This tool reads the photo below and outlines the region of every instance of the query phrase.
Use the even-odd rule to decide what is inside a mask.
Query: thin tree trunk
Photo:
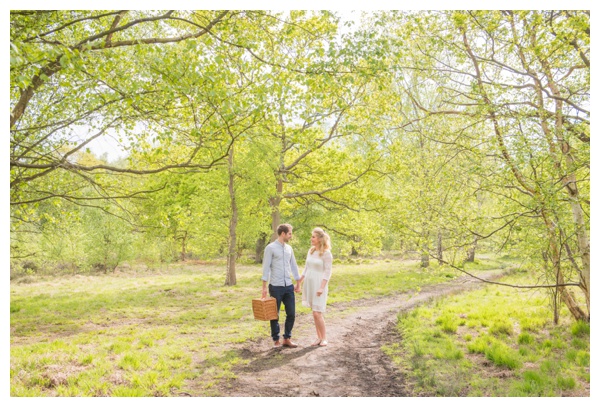
[[[187,231],[183,234],[182,238],[181,249],[180,257],[181,261],[184,261],[186,258],[187,253],[186,249],[187,241]]]
[[[438,229],[437,240],[437,256],[439,265],[442,265],[443,263],[443,254],[442,237],[442,233],[441,229]]]
[[[282,173],[278,173],[276,189],[276,196],[270,198],[269,202],[271,209],[271,220],[272,234],[270,240],[272,242],[277,239],[277,229],[281,222],[281,216],[279,207],[282,200],[283,186],[283,180],[281,174]]]
[[[583,311],[578,305],[576,301],[566,287],[560,285],[565,283],[563,274],[561,268],[561,260],[560,251],[555,232],[555,228],[554,224],[548,215],[545,209],[542,209],[541,214],[546,226],[550,249],[550,258],[552,262],[553,271],[555,275],[557,286],[561,299],[565,304],[575,319],[580,320],[589,321],[589,314]]]
[[[426,268],[429,267],[429,255],[425,248],[424,248],[421,254],[421,266],[422,268]]]
[[[477,237],[474,237],[473,243],[472,244],[467,251],[467,256],[466,261],[469,262],[473,262],[475,261],[475,257],[476,249],[478,241]]]
[[[429,249],[429,232],[426,232],[426,228],[425,224],[423,224],[422,229],[423,231],[421,237],[422,241],[421,246],[421,268],[425,268],[429,267],[430,262]]]
[[[581,255],[582,265],[580,277],[581,279],[581,288],[584,293],[589,317],[590,309],[590,266],[590,241],[584,216],[584,212],[579,200],[579,193],[574,175],[571,175],[565,178],[572,179],[570,182],[566,179],[567,184],[565,185],[569,195],[574,222],[575,222],[577,241]]]
[[[257,240],[255,248],[255,262],[260,264],[261,263],[262,263],[264,252],[266,246],[267,240],[267,236],[265,233],[261,233],[258,239]]]
[[[235,176],[233,168],[234,150],[233,145],[229,152],[228,162],[229,168],[229,179],[228,184],[230,200],[230,209],[229,240],[227,259],[227,272],[225,285],[230,286],[236,285],[237,281],[236,278],[237,236],[236,232],[238,221],[238,211],[234,188]]]
[[[429,247],[427,241],[427,237],[425,237],[424,241],[421,248],[421,268],[425,268],[429,267],[430,263],[429,254]]]

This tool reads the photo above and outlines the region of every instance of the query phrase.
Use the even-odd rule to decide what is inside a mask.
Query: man
[[[292,226],[288,224],[283,224],[278,226],[277,231],[278,238],[265,248],[263,260],[262,291],[262,298],[266,298],[267,292],[267,282],[270,296],[276,298],[278,315],[282,301],[285,307],[286,315],[284,328],[283,341],[280,341],[280,327],[278,319],[270,321],[271,332],[271,336],[274,342],[274,347],[287,347],[294,348],[299,345],[291,341],[292,331],[295,319],[295,303],[294,284],[290,275],[290,271],[297,282],[300,278],[298,272],[298,268],[292,247],[286,243],[292,238]]]

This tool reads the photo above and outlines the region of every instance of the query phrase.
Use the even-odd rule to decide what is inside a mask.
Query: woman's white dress
[[[302,305],[309,307],[314,311],[325,312],[328,292],[328,283],[320,297],[316,295],[317,290],[321,287],[322,279],[329,280],[332,272],[332,255],[329,250],[325,251],[321,257],[317,249],[311,254],[309,249],[306,261],[305,268],[303,273],[304,279],[302,297]]]

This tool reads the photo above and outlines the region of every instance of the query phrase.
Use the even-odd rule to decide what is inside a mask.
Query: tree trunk
[[[281,216],[279,207],[282,200],[283,184],[283,180],[280,174],[276,174],[278,175],[276,189],[276,196],[270,198],[269,202],[271,209],[271,219],[272,234],[270,238],[270,243],[277,239],[277,229],[281,222]]]
[[[429,267],[430,262],[429,255],[429,243],[428,245],[429,237],[429,232],[423,232],[422,236],[421,237],[422,241],[421,248],[421,268],[425,268]],[[426,230],[426,228],[424,224],[422,230]]]
[[[429,267],[429,255],[427,251],[422,251],[421,256],[421,266],[422,268],[426,268]]]
[[[551,68],[547,60],[539,59],[546,76],[547,83],[551,90],[554,97],[555,111],[554,130],[546,123],[546,119],[542,115],[542,128],[547,136],[550,154],[555,160],[554,167],[564,174],[561,178],[562,184],[567,192],[575,225],[577,240],[581,255],[582,267],[580,275],[580,287],[585,295],[587,310],[587,317],[589,321],[590,307],[590,242],[583,210],[581,206],[577,178],[571,169],[577,167],[577,163],[572,153],[571,147],[565,135],[565,119],[563,115],[564,97],[569,95],[563,95],[563,91],[553,77]],[[543,100],[542,91],[538,90],[539,99]]]
[[[565,186],[568,192],[571,204],[571,209],[575,224],[577,241],[581,255],[582,265],[580,278],[581,288],[585,296],[589,320],[590,306],[590,242],[585,221],[583,209],[579,201],[579,193],[574,175],[571,175],[564,181],[568,183]]]
[[[238,211],[234,188],[235,176],[233,168],[234,149],[232,145],[230,150],[228,159],[229,169],[229,178],[228,185],[230,200],[230,210],[229,237],[228,241],[229,241],[227,257],[227,272],[225,285],[230,286],[236,285],[236,262],[237,252],[236,248],[237,244],[237,236],[236,232],[238,221]]]
[[[550,251],[549,256],[551,260],[557,286],[561,299],[565,304],[574,318],[580,320],[589,321],[589,313],[584,312],[578,305],[571,293],[563,286],[559,286],[565,283],[563,274],[561,268],[561,260],[560,251],[555,232],[555,228],[554,224],[548,215],[545,209],[542,209],[541,214],[546,225]]]
[[[261,233],[258,239],[257,240],[255,248],[255,262],[260,264],[261,263],[262,263],[264,252],[266,246],[267,240],[267,236],[265,233]]]
[[[182,238],[181,249],[180,257],[181,261],[184,261],[186,258],[187,253],[186,249],[187,239],[187,231],[183,234]]]
[[[472,244],[471,247],[469,247],[467,251],[467,255],[466,262],[474,262],[475,260],[475,256],[478,239],[475,236]]]
[[[437,257],[439,265],[443,265],[443,254],[442,237],[442,233],[441,229],[438,229],[437,240]]]

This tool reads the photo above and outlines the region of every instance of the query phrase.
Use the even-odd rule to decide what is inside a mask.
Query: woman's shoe
[[[321,343],[321,339],[317,339],[316,341],[311,344],[311,346],[319,346]]]
[[[327,346],[328,342],[326,339],[324,339],[320,341],[319,346]]]

